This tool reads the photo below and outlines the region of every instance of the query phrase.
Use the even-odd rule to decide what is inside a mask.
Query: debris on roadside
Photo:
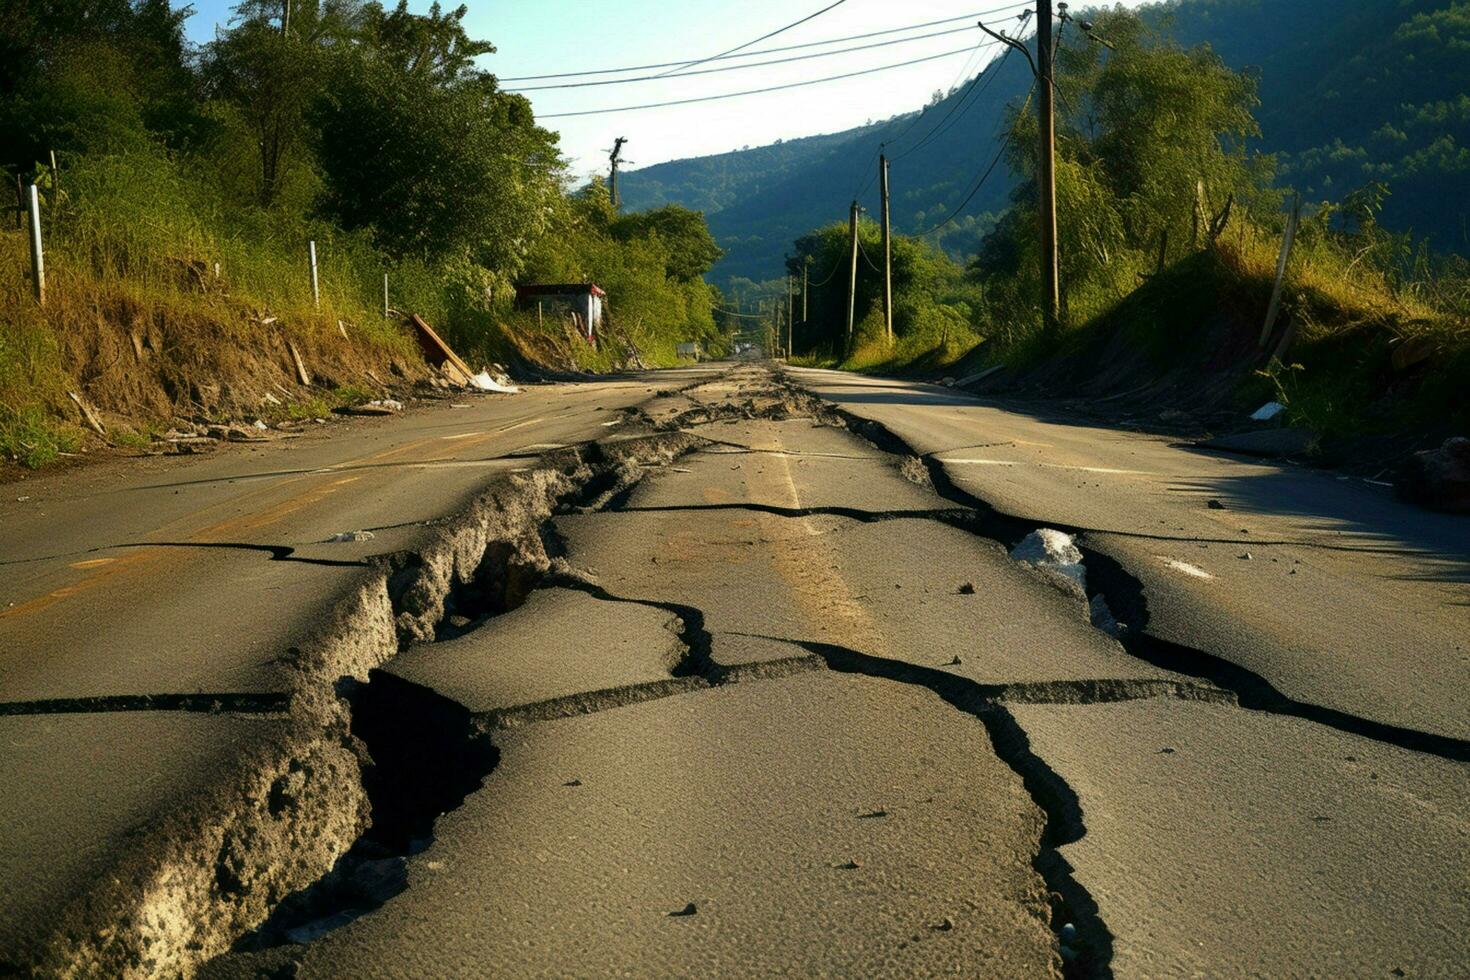
[[[508,393],[519,393],[519,387],[509,383],[509,378],[503,375],[498,377],[494,376],[488,371],[482,371],[469,378],[471,386],[487,392]]]
[[[1394,483],[1397,495],[1402,499],[1428,508],[1452,512],[1470,513],[1470,438],[1452,437],[1444,442],[1440,448],[1416,453],[1401,468]]]
[[[326,539],[325,543],[334,543],[357,542],[372,540],[376,537],[373,532],[364,530],[355,530],[339,532]]]
[[[1287,408],[1284,404],[1273,400],[1264,404],[1249,416],[1252,421],[1269,421],[1275,418],[1283,412]]]

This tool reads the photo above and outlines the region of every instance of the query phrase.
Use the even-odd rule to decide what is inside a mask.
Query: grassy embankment
[[[543,326],[504,307],[458,301],[467,293],[446,270],[415,261],[393,262],[374,247],[367,233],[346,233],[330,224],[276,211],[224,206],[206,181],[192,180],[162,157],[117,155],[78,160],[64,175],[63,196],[43,202],[47,292],[42,307],[33,298],[27,232],[12,224],[0,231],[0,460],[36,468],[95,439],[67,394],[75,391],[99,411],[109,428],[105,442],[121,448],[140,448],[175,415],[276,420],[316,416],[425,377],[426,368],[403,321],[382,318],[382,275],[388,272],[393,309],[424,315],[471,364],[518,361],[598,371],[622,366],[629,352],[617,341],[595,349],[552,322]],[[317,241],[322,305],[313,307],[309,283],[306,241]],[[650,338],[638,347],[646,362],[673,363],[672,345]],[[312,386],[298,385],[287,343],[295,345],[313,378]]]
[[[977,334],[962,327],[939,337],[932,330],[904,335],[889,347],[877,332],[882,321],[864,322],[860,342],[847,358],[811,358],[804,362],[875,373],[958,374],[1004,364],[1011,380],[1071,383],[1082,393],[1098,394],[1164,380],[1203,385],[1241,409],[1273,397],[1287,404],[1290,421],[1335,436],[1470,430],[1470,279],[1462,274],[1426,275],[1395,281],[1354,250],[1325,236],[1304,235],[1295,246],[1285,281],[1282,310],[1270,347],[1274,349],[1286,330],[1292,335],[1278,362],[1259,352],[1258,341],[1274,278],[1280,243],[1279,232],[1237,222],[1213,249],[1188,255],[1131,289],[1095,294],[1071,305],[1071,325],[1058,334],[1044,334],[1032,318],[987,313]],[[1399,367],[1392,362],[1396,348],[1415,362]]]

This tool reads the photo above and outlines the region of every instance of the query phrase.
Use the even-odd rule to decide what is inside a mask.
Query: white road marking
[[[1105,467],[1083,466],[1035,461],[1016,461],[974,458],[957,458],[937,457],[941,463],[963,465],[988,465],[1003,466],[1034,465],[1049,468],[1065,469],[1098,474],[1156,476],[1156,474],[1146,471]]]
[[[1192,577],[1209,580],[1216,577],[1195,565],[1164,556],[1154,556],[1171,569],[1181,572]]]

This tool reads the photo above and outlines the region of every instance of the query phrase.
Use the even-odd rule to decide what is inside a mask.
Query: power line
[[[751,57],[866,39],[969,20],[1028,5],[1024,3],[1013,3],[1005,6],[965,15],[877,31],[791,45],[766,48],[737,55],[720,56],[704,60],[709,61]],[[677,61],[595,70],[522,76],[499,77],[500,82],[537,81],[550,79],[584,77],[594,75],[612,74],[672,67],[687,67],[696,65],[696,61]]]
[[[997,166],[1012,142],[1016,128],[1013,122],[994,158],[986,169],[980,176],[965,198],[953,212],[941,222],[923,231],[917,233],[912,237],[923,237],[944,228],[963,212],[976,195]],[[1017,123],[1026,111],[1036,87],[1034,82],[1017,117]]]
[[[836,1],[809,15],[759,37],[709,57],[690,63],[688,67],[694,67],[719,58],[723,58],[785,32],[812,20],[843,4],[847,0],[834,0]],[[682,73],[680,69],[671,69],[660,74],[664,76]]]
[[[861,185],[861,189],[852,197],[860,199],[868,192],[877,177],[877,169],[872,167],[886,147],[903,139],[907,134],[935,105],[942,104],[942,101],[926,104],[920,111],[897,136],[881,141],[879,152],[874,154],[871,162],[864,169],[870,171],[867,179]],[[973,52],[955,81],[962,77],[974,59],[974,55],[987,48],[992,47],[999,42],[989,41],[982,41]],[[907,151],[894,158],[895,159],[907,155]],[[960,96],[961,101],[966,97],[968,93]],[[951,83],[950,89],[954,88],[955,83]]]
[[[828,273],[821,281],[808,284],[808,289],[815,289],[826,285],[833,279],[843,264],[843,257],[839,256]]]
[[[949,109],[919,141],[894,156],[894,160],[902,159],[922,148],[958,122],[998,75],[1011,51],[1008,47],[999,60],[974,77],[959,98],[952,103]],[[959,115],[955,116],[957,110]]]
[[[885,141],[885,145],[895,144],[903,139],[914,127],[917,123],[923,119],[934,106],[941,104],[945,100],[941,99],[925,105],[905,127],[895,136]],[[988,42],[981,41],[976,47],[973,53],[949,87],[945,90],[947,94],[953,91],[959,83],[960,79],[965,77],[974,61],[974,56],[995,42]]]
[[[920,64],[969,52],[971,48],[967,47],[929,56],[858,71],[749,90],[702,97],[636,105],[537,115],[540,120],[605,114],[609,113],[641,110],[707,102],[797,88],[831,81],[847,79]]]
[[[877,274],[882,275],[883,271],[867,256],[861,240],[860,233],[857,238],[857,244],[858,250],[861,255],[870,268]]]
[[[834,50],[797,55],[776,59],[715,67],[694,71],[680,72],[677,77],[681,78],[782,64],[832,56],[890,46],[920,40],[968,32],[972,28],[962,27]],[[660,75],[645,75],[626,78],[564,83],[506,89],[510,93],[522,93],[558,89],[579,88],[662,80],[667,76]],[[999,42],[990,41],[984,44],[992,45]]]

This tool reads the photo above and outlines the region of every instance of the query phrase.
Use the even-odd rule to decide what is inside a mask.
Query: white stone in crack
[[[1027,535],[1010,553],[1012,559],[1031,566],[1041,571],[1063,576],[1085,591],[1086,573],[1082,555],[1071,536],[1056,529],[1041,528]]]

